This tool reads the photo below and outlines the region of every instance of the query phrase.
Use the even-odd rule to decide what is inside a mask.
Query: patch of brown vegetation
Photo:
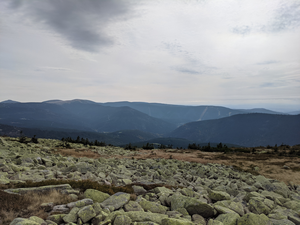
[[[69,149],[61,148],[63,149],[59,149],[55,152],[53,153],[58,153],[65,157],[71,156],[73,157],[80,158],[84,157],[91,158],[98,158],[101,156],[98,153],[93,151],[89,149]]]
[[[31,216],[37,216],[43,219],[47,218],[48,214],[41,209],[40,205],[43,203],[53,202],[55,205],[64,204],[72,201],[69,196],[56,191],[52,191],[47,193],[29,193],[22,195],[10,194],[0,190],[0,219],[1,217],[0,224],[3,225],[9,224],[14,218],[18,217],[27,218]]]

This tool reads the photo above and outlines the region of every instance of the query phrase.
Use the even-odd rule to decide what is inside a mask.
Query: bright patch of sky
[[[87,99],[98,102],[127,101],[155,102],[186,105],[220,105],[235,108],[246,108],[261,107],[281,111],[300,110],[300,0],[226,0],[222,1],[214,0],[122,0],[100,1],[88,0],[33,0],[29,1],[19,0],[1,0],[0,8],[0,101],[11,99],[23,102],[57,99]]]

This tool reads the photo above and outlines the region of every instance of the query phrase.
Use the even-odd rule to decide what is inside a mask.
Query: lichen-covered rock
[[[192,220],[195,224],[200,225],[206,225],[206,221],[201,215],[195,214],[193,215],[192,216]]]
[[[283,206],[289,209],[298,210],[300,210],[300,203],[299,201],[291,200],[293,201],[289,201],[283,204]]]
[[[122,192],[119,192],[111,196],[101,203],[100,202],[101,207],[105,208],[106,207],[113,207],[114,209],[118,209],[120,208],[127,203],[130,199],[130,194]]]
[[[147,192],[142,186],[138,186],[134,185],[132,187],[134,191],[135,194],[140,195],[147,193]]]
[[[154,222],[146,221],[148,222],[135,222],[134,225],[160,225]]]
[[[104,201],[105,200],[110,197],[110,195],[106,193],[96,190],[92,189],[87,189],[84,193],[84,197],[87,198],[91,199],[95,202],[99,202],[100,203]]]
[[[299,216],[289,215],[288,216],[288,220],[289,220],[296,224],[296,225],[300,225],[300,220]]]
[[[21,218],[16,218],[9,224],[12,225],[41,225],[41,223],[36,222],[33,220]]]
[[[130,225],[132,221],[131,218],[125,215],[119,215],[115,217],[113,225]]]
[[[276,220],[274,219],[270,219],[270,220],[272,223],[272,225],[294,225],[296,224],[291,221],[287,219]]]
[[[276,182],[274,183],[273,184],[274,188],[273,192],[274,192],[283,196],[286,198],[288,198],[290,194],[290,191],[288,187],[285,183],[281,182]]]
[[[271,211],[271,210],[264,202],[264,201],[258,198],[251,198],[249,201],[249,208],[251,212],[258,214],[262,214],[262,213],[266,215],[268,215]]]
[[[168,216],[163,214],[154,213],[146,212],[141,212],[133,211],[131,212],[126,212],[125,216],[126,215],[128,216],[133,220],[131,221],[140,222],[146,222],[151,221],[155,223],[161,224],[163,219],[168,218]]]
[[[129,201],[128,203],[124,205],[124,209],[126,212],[133,211],[144,211],[144,210],[140,204],[134,201]]]
[[[96,216],[96,214],[92,206],[91,205],[87,205],[89,206],[86,206],[79,210],[77,214],[78,214],[78,218],[79,216],[84,223],[85,223],[90,220],[94,217]]]
[[[225,225],[236,225],[237,221],[240,217],[237,213],[230,213],[226,214],[222,214],[218,216],[215,220],[222,222]]]
[[[238,219],[237,224],[238,225],[271,225],[271,221],[270,220],[266,215],[262,214],[258,215],[259,214],[250,213],[249,214],[245,214],[245,215]]]
[[[69,208],[77,207],[80,208],[88,205],[92,205],[93,204],[93,200],[88,198],[85,198],[87,199],[83,199],[75,202],[68,203],[67,206]]]
[[[215,210],[220,214],[226,214],[231,213],[229,214],[235,213],[236,213],[236,212],[226,207],[218,205],[214,205]]]
[[[177,219],[171,218],[166,218],[164,219],[163,219],[161,224],[164,225],[193,225],[195,224],[189,221]]]
[[[230,200],[230,195],[228,193],[220,191],[216,191],[212,190],[209,193],[209,198],[214,201]]]
[[[216,220],[210,219],[207,224],[208,225],[225,225],[221,222]]]
[[[148,201],[146,199],[142,199],[139,203],[141,206],[145,211],[149,211],[155,213],[159,213],[164,214],[168,209],[168,207],[160,205],[160,204]]]
[[[194,198],[189,198],[185,201],[184,208],[188,211],[190,215],[197,214],[198,214],[206,218],[211,217],[214,215],[214,207],[208,204],[202,202]]]
[[[65,205],[58,205],[54,206],[51,212],[51,214],[65,214],[69,213],[70,209],[71,208],[69,208]]]
[[[57,215],[52,215],[47,217],[47,221],[48,220],[52,221],[58,224],[63,223],[63,217],[67,215],[65,214],[55,214]]]
[[[214,204],[214,205],[217,211],[217,206],[220,206],[225,207],[237,213],[241,216],[245,215],[244,214],[244,211],[243,206],[241,202],[236,202],[229,200],[225,200],[223,201],[219,201]],[[229,212],[227,209],[226,211],[228,211],[227,213]]]
[[[172,194],[173,192],[173,191],[165,187],[157,187],[153,189],[154,193],[159,194],[159,193],[164,194]]]
[[[44,221],[48,224],[46,225],[56,225],[58,224],[50,220],[46,220]]]
[[[68,223],[69,222],[75,222],[73,223],[77,222],[78,217],[77,214],[78,213],[80,209],[76,207],[74,207],[67,215],[63,217],[64,222]]]
[[[45,224],[46,222],[41,218],[36,216],[32,216],[28,218],[30,219],[29,220],[33,221],[40,224]]]
[[[169,197],[167,201],[169,201],[171,206],[171,211],[173,211],[177,209],[178,208],[184,208],[185,206],[185,202],[189,200],[189,198],[180,194],[177,193]]]

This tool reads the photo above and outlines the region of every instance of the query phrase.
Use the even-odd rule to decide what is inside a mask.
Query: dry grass
[[[48,214],[41,209],[40,205],[43,203],[53,202],[55,205],[64,204],[73,201],[68,195],[62,194],[56,190],[50,192],[42,194],[38,193],[28,193],[22,196],[13,194],[9,194],[0,190],[0,197],[1,201],[0,208],[0,217],[1,219],[0,224],[3,225],[9,224],[14,218],[18,217],[27,218],[31,216],[37,216],[41,218],[46,219]]]
[[[91,151],[93,150],[87,149],[58,149],[58,151],[52,153],[58,153],[65,157],[71,156],[73,157],[80,158],[84,157],[91,158],[95,158],[95,159],[100,157],[100,155],[96,152]]]

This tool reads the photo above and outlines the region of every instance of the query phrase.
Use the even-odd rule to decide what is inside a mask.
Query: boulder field
[[[84,180],[88,179],[104,184],[112,184],[116,186],[120,186],[134,183],[133,190],[138,198],[132,199],[129,193],[118,192],[112,195],[88,188],[84,193],[84,198],[64,205],[55,205],[45,202],[42,206],[49,216],[46,220],[33,216],[29,218],[15,218],[10,225],[41,224],[83,224],[104,225],[108,224],[117,225],[125,224],[148,225],[190,225],[194,224],[205,225],[267,225],[300,224],[300,186],[293,185],[289,186],[281,182],[239,171],[231,167],[218,164],[205,164],[193,163],[172,159],[153,159],[139,160],[127,158],[122,159],[101,157],[97,159],[86,158],[64,157],[59,154],[53,154],[62,143],[62,141],[42,139],[36,144],[30,143],[26,144],[20,143],[14,138],[0,137],[0,184],[21,183],[28,180],[37,181],[52,179]],[[23,194],[29,191],[46,191],[54,189],[70,195],[75,199],[79,192],[75,190],[68,184],[30,188],[6,189],[6,192],[14,194]],[[102,155],[121,155],[132,156],[134,152],[111,146],[109,147],[90,147],[91,150]],[[169,189],[165,187],[157,187],[147,191],[143,188],[142,184],[166,184],[173,187]],[[71,144],[72,149],[84,149],[83,145]]]

